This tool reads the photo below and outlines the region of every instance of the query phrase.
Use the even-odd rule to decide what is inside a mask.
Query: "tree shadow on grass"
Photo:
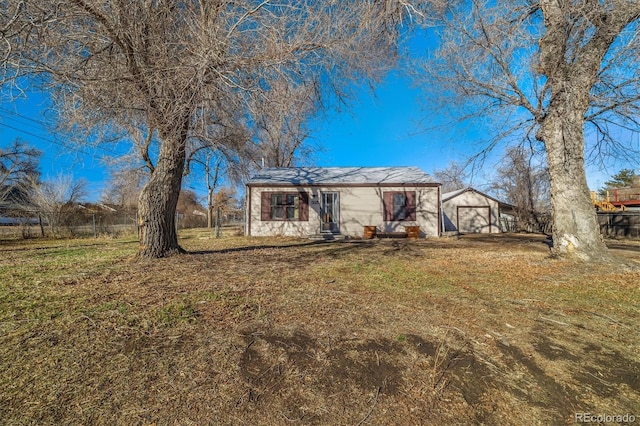
[[[512,234],[496,233],[498,234],[464,234],[460,235],[459,240],[472,244],[494,244],[507,246],[527,245],[538,246],[543,245],[549,248],[553,248],[553,238],[549,235],[533,233],[531,234],[526,233]]]
[[[0,240],[0,251],[5,252],[35,251],[39,251],[61,249],[84,248],[103,247],[106,245],[130,245],[137,244],[138,240],[124,240],[120,241],[116,240],[111,240],[107,243],[101,241],[82,243],[64,244],[65,239],[57,240],[61,243],[54,245],[40,245],[36,246],[27,242],[33,241],[38,242],[37,238],[32,240],[20,240],[26,242],[22,245],[12,244],[16,247],[3,247],[12,245],[10,240]]]
[[[640,242],[638,245],[624,244],[607,243],[607,247],[610,249],[615,250],[619,250],[636,252],[640,252]]]
[[[214,250],[201,250],[189,251],[188,254],[193,255],[199,255],[222,254],[242,252],[248,252],[256,250],[271,249],[276,249],[280,250],[300,248],[314,246],[333,246],[333,249],[325,251],[326,254],[348,251],[365,246],[370,246],[373,244],[368,241],[312,241],[304,243],[296,243],[279,245],[275,244],[250,245],[239,247]]]

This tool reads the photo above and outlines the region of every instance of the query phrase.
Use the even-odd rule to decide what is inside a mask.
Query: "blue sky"
[[[446,118],[442,116],[429,116],[422,106],[423,95],[419,89],[412,86],[408,79],[397,75],[390,75],[373,93],[367,89],[359,89],[357,100],[351,110],[338,114],[330,114],[327,120],[317,125],[315,137],[327,146],[327,151],[317,162],[321,166],[418,166],[430,173],[436,168],[442,168],[452,161],[463,161],[474,153],[475,143],[479,141],[479,135],[469,131],[461,122],[455,128],[442,126]]]
[[[428,116],[422,106],[422,93],[418,88],[412,87],[409,80],[396,74],[390,74],[373,93],[367,88],[358,89],[350,108],[337,112],[330,112],[312,124],[312,142],[322,148],[315,156],[313,163],[318,166],[417,166],[430,173],[437,168],[443,168],[451,161],[463,161],[476,152],[483,137],[481,130],[461,123],[433,128],[446,118],[435,115]],[[21,101],[0,105],[0,144],[5,147],[18,137],[43,150],[41,169],[44,180],[61,173],[88,180],[89,201],[98,201],[110,173],[101,158],[106,154],[90,147],[80,147],[73,149],[57,139],[45,129],[42,97],[33,93],[27,101]],[[614,164],[606,170],[601,170],[595,165],[588,166],[588,182],[592,189],[598,189],[614,173],[629,164]],[[479,171],[474,175],[472,184],[481,189],[491,178],[500,157],[500,151],[494,153]],[[204,195],[204,185],[197,185],[191,180],[186,185]]]
[[[106,180],[110,174],[101,160],[105,153],[91,147],[67,144],[48,129],[52,124],[47,122],[46,113],[46,98],[38,93],[28,93],[27,97],[0,105],[0,146],[5,147],[18,138],[39,149],[42,153],[40,168],[43,180],[51,179],[61,174],[66,175],[72,174],[75,179],[85,179],[88,184],[88,200],[95,201],[99,199]]]

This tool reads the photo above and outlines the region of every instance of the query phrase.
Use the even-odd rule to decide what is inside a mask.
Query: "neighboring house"
[[[455,231],[462,233],[497,233],[501,232],[500,221],[500,205],[509,206],[500,202],[494,198],[475,189],[471,188],[465,188],[459,190],[446,193],[442,195],[443,224],[445,232]]]
[[[310,236],[318,234],[338,234],[354,237],[363,237],[364,226],[376,226],[380,232],[405,231],[404,226],[419,226],[421,236],[440,236],[440,184],[417,167],[330,167],[326,168],[272,168],[260,170],[247,184],[247,209],[245,233],[250,236],[269,236],[274,235],[297,236]]]

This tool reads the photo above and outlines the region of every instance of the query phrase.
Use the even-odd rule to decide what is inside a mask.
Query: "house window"
[[[384,192],[383,195],[384,221],[416,221],[416,191],[391,191],[389,192]]]
[[[407,198],[406,194],[402,193],[393,193],[393,216],[392,220],[397,221],[405,220],[407,211]]]
[[[308,193],[304,192],[268,192],[266,191],[261,193],[261,221],[308,221]]]
[[[296,194],[280,194],[276,193],[271,195],[270,216],[270,220],[299,220],[299,196]]]

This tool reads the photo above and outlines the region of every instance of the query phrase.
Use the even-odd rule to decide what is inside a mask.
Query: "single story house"
[[[470,187],[442,194],[443,225],[445,232],[474,233],[501,233],[500,218],[500,212],[501,206],[509,206],[494,198],[473,188]]]
[[[403,232],[406,226],[420,226],[420,236],[440,236],[440,184],[433,181],[431,177],[417,167],[341,167],[313,168],[301,167],[297,168],[268,168],[260,171],[247,182],[246,189],[246,205],[247,209],[245,234],[249,236],[310,236],[320,234],[337,234],[362,238],[365,226],[375,226],[379,232]]]

